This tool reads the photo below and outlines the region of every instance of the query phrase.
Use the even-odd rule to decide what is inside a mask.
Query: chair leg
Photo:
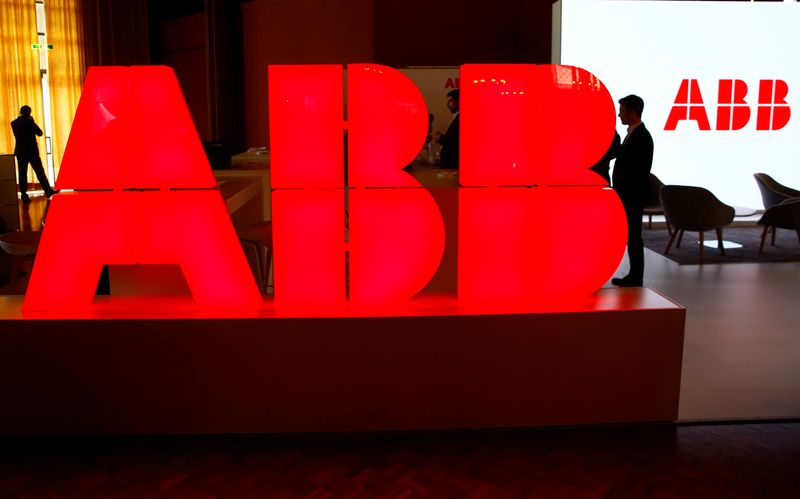
[[[759,254],[763,254],[764,247],[769,228],[768,226],[764,226],[761,237],[761,240],[759,248]]]
[[[774,246],[775,246],[775,239],[776,237],[777,227],[772,227],[771,230],[772,230],[771,245]]]
[[[716,229],[718,245],[718,248],[720,252],[724,257],[725,253],[723,242],[722,228],[720,227]]]
[[[797,232],[798,240],[799,244],[800,242],[800,229],[799,229],[795,232]]]
[[[648,215],[648,230],[652,230],[652,215]]]
[[[684,231],[685,230],[681,229],[678,232],[678,229],[675,229],[678,234],[678,240],[677,238],[676,248],[680,248],[680,243],[681,245],[682,238]]]
[[[699,260],[700,264],[702,264],[704,259],[704,232],[700,230],[699,235]]]
[[[666,220],[666,225],[668,232],[669,235],[671,236],[673,233],[673,229],[669,221],[670,220]]]
[[[669,251],[672,246],[672,245],[675,240],[678,233],[677,229],[676,231],[672,232],[665,251],[665,256]]]

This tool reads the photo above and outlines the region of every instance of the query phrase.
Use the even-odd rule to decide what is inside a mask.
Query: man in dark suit
[[[460,93],[458,89],[450,91],[447,95],[447,104],[448,108],[453,115],[453,118],[445,134],[438,134],[437,140],[441,146],[440,159],[440,164],[442,168],[457,168],[459,165],[459,103]]]
[[[37,137],[44,134],[31,115],[31,108],[25,104],[20,110],[20,115],[10,123],[16,141],[14,153],[17,159],[19,179],[19,185],[22,201],[26,203],[30,201],[27,192],[28,187],[27,176],[27,168],[29,163],[45,193],[49,197],[58,192],[52,189],[45,173],[39,153]]]
[[[652,138],[641,119],[644,103],[642,99],[635,95],[630,95],[619,100],[619,117],[623,125],[628,125],[628,132],[620,148],[613,172],[613,187],[622,201],[626,215],[628,227],[627,245],[630,264],[630,273],[625,277],[612,279],[612,284],[623,287],[638,287],[643,285],[644,259],[643,243],[641,234],[643,212],[649,192],[649,176],[652,164],[654,146]]]

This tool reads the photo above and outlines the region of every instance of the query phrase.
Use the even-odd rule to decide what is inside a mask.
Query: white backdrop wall
[[[800,12],[800,3],[698,2],[579,0],[560,0],[554,7],[554,23],[560,18],[560,27],[553,26],[553,52],[554,62],[582,67],[594,73],[605,83],[615,100],[629,94],[637,94],[645,100],[643,120],[653,135],[655,146],[653,171],[664,183],[703,186],[715,193],[724,203],[763,209],[759,192],[752,175],[757,172],[768,173],[781,183],[800,188]],[[751,109],[749,122],[740,130],[716,130],[718,87],[721,79],[743,80],[747,86],[746,101]],[[792,114],[787,124],[778,130],[756,130],[759,83],[762,79],[783,80],[788,86],[787,102]],[[681,84],[684,79],[697,79],[711,128],[702,132],[695,121],[681,121],[673,132],[664,128]],[[619,124],[618,131],[625,137],[625,127]]]

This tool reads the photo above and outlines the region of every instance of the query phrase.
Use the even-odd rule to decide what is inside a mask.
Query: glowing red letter
[[[106,67],[89,69],[65,153],[57,188],[77,190],[53,198],[24,304],[24,310],[44,310],[86,307],[91,303],[103,264],[179,264],[196,301],[206,307],[250,307],[260,303],[261,299],[218,190],[210,190],[216,183],[206,159],[174,73],[167,67]],[[131,189],[145,189],[149,192],[136,192]]]
[[[343,120],[342,68],[338,66],[270,66],[269,74],[272,171],[275,178],[272,205],[274,222],[276,301],[281,306],[335,305],[344,303],[349,282],[349,298],[354,302],[374,305],[408,299],[422,289],[435,272],[444,247],[444,231],[440,213],[432,198],[413,177],[401,170],[414,159],[424,141],[427,129],[427,111],[419,90],[401,73],[388,67],[371,64],[348,65],[348,121]],[[347,130],[348,180],[346,190],[310,191],[314,188],[337,189],[344,187],[344,158],[343,128]],[[345,273],[349,262],[349,281]]]
[[[595,76],[579,68],[565,66],[495,65],[467,65],[462,67],[461,182],[464,186],[459,197],[459,299],[470,304],[515,304],[532,305],[550,303],[587,295],[602,285],[618,266],[625,247],[625,217],[617,194],[603,186],[587,168],[604,155],[613,140],[616,108],[606,88]]]

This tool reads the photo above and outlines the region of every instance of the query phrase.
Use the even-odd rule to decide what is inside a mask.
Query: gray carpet
[[[723,240],[740,244],[742,248],[726,248],[724,257],[716,247],[712,248],[705,247],[704,256],[704,263],[742,263],[765,262],[783,262],[800,261],[800,242],[795,231],[778,229],[776,239],[776,246],[771,246],[769,238],[765,245],[764,254],[758,254],[762,226],[751,227],[730,227],[723,229]],[[643,228],[644,246],[682,265],[699,265],[699,256],[698,233],[685,231],[680,248],[675,248],[674,243],[668,254],[664,254],[669,238],[667,229],[649,229]],[[716,232],[709,231],[705,233],[705,240],[716,241]]]

